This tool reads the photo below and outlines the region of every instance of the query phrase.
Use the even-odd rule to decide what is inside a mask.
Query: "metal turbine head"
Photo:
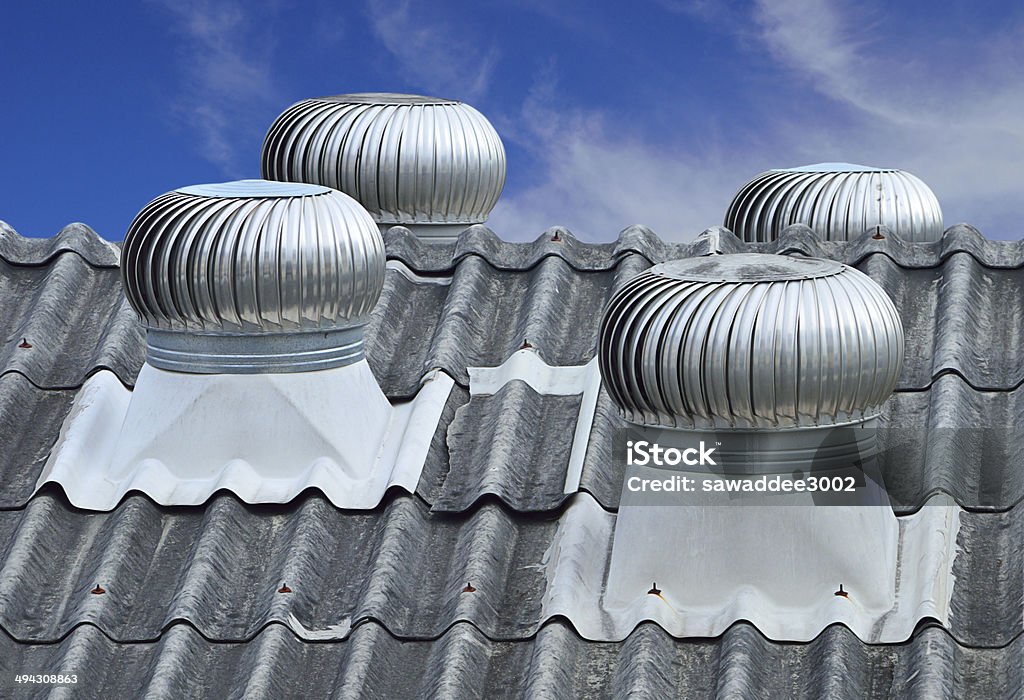
[[[129,227],[121,256],[122,279],[128,300],[148,330],[148,363],[164,369],[205,373],[293,372],[338,366],[362,359],[362,330],[382,291],[385,269],[385,247],[376,224],[358,202],[341,192],[315,185],[247,180],[185,187],[162,195],[143,207]]]
[[[843,163],[822,163],[795,168],[770,170],[758,175],[739,190],[727,210],[724,225],[746,242],[763,242],[776,239],[784,228],[793,224],[805,224],[826,240],[850,240],[878,227],[886,227],[906,241],[923,242],[939,240],[943,232],[942,212],[937,198],[926,184],[910,173],[894,169],[883,169]]]
[[[896,385],[904,355],[904,336],[899,314],[885,291],[866,275],[846,265],[828,260],[761,254],[732,254],[672,261],[656,265],[627,282],[609,301],[600,327],[599,364],[605,386],[626,419],[637,424],[686,429],[767,429],[815,427],[859,422],[877,416]]]
[[[261,165],[263,177],[272,180],[320,184],[345,192],[361,203],[379,225],[457,225],[462,227],[485,222],[503,190],[506,173],[506,156],[500,137],[487,119],[470,105],[453,100],[413,95],[382,93],[360,93],[302,100],[288,108],[273,123],[262,146]]]

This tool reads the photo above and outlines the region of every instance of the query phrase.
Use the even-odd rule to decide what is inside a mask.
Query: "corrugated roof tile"
[[[6,448],[0,460],[0,628],[0,670],[90,667],[84,686],[117,696],[145,688],[157,695],[273,696],[299,688],[315,695],[458,694],[468,686],[497,694],[620,696],[625,691],[692,696],[777,694],[797,696],[960,695],[1006,697],[1022,695],[1023,531],[1019,438],[1024,268],[1024,242],[991,242],[967,226],[953,226],[935,243],[911,246],[888,232],[843,243],[822,243],[803,227],[789,227],[775,243],[746,246],[722,228],[710,230],[693,244],[667,244],[643,227],[628,228],[614,244],[583,244],[565,230],[548,231],[531,244],[508,244],[476,226],[456,244],[426,247],[396,229],[385,236],[393,266],[367,335],[369,360],[390,399],[410,397],[426,370],[439,367],[457,377],[415,496],[393,492],[374,512],[339,511],[313,491],[284,506],[248,506],[221,494],[200,508],[160,508],[141,495],[130,495],[110,514],[77,511],[52,487],[29,499],[32,486],[78,386],[98,369],[111,369],[129,387],[143,361],[143,333],[121,295],[116,246],[100,240],[85,227],[71,226],[49,241],[25,240],[4,225],[0,229],[0,325],[7,343],[0,350],[0,435]],[[886,481],[901,513],[910,513],[938,490],[952,494],[962,506],[949,632],[925,623],[902,645],[865,645],[841,625],[830,627],[808,644],[775,644],[741,621],[715,639],[677,640],[647,623],[619,643],[584,642],[563,619],[542,620],[542,557],[566,508],[563,459],[557,451],[531,466],[539,445],[566,446],[579,398],[546,396],[514,381],[493,396],[469,396],[467,366],[498,366],[527,339],[550,365],[582,365],[594,356],[597,312],[614,289],[648,265],[675,257],[744,250],[823,256],[854,264],[885,286],[904,315],[909,360],[885,415]],[[603,392],[599,398],[580,486],[608,510],[616,507],[621,481],[607,457],[617,416]]]

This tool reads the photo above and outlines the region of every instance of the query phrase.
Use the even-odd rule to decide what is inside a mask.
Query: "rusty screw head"
[[[27,340],[28,339],[23,337],[20,344],[16,347],[23,349],[29,349],[33,347],[32,344],[27,341]]]
[[[652,587],[647,593],[649,595],[653,595],[660,596],[662,592],[657,586],[656,582],[653,582]]]
[[[95,587],[90,591],[91,594],[98,595],[105,594],[106,591],[98,582]]]
[[[471,582],[467,582],[467,585],[463,588],[461,592],[464,593],[471,593],[476,592],[476,588],[472,586]]]
[[[845,591],[841,583],[838,590],[834,592],[835,597],[836,596],[847,598],[849,597],[849,592]]]
[[[292,592],[292,589],[287,586],[287,584],[283,583],[282,584],[280,588],[279,588],[277,592],[281,594],[287,594]]]

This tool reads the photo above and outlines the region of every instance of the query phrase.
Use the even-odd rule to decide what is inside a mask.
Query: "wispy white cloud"
[[[1024,231],[1016,227],[1024,186],[1020,176],[1024,161],[1024,79],[1019,70],[1023,58],[1021,27],[1012,25],[990,35],[985,42],[960,42],[954,34],[944,46],[904,42],[896,31],[882,32],[886,19],[880,8],[871,13],[858,5],[856,12],[828,0],[761,0],[753,16],[761,40],[773,58],[821,94],[843,105],[854,119],[837,133],[834,123],[816,123],[812,116],[793,125],[789,137],[799,154],[812,158],[822,151],[836,152],[836,143],[861,158],[914,171],[935,189],[945,210],[947,225],[964,219],[981,225],[991,237],[1020,237]],[[949,62],[948,53],[954,51],[955,62]],[[876,37],[871,43],[858,37]]]
[[[372,0],[367,6],[371,27],[375,35],[385,48],[400,64],[404,73],[412,82],[444,97],[475,100],[485,94],[490,86],[492,72],[499,56],[497,48],[493,45],[485,51],[474,49],[475,43],[467,38],[463,30],[440,18],[436,7],[430,6],[426,12],[415,13],[408,0]]]
[[[645,135],[638,126],[613,121],[607,113],[559,104],[560,91],[553,88],[553,68],[545,69],[506,138],[531,151],[539,173],[529,187],[503,196],[491,218],[491,226],[506,238],[531,239],[553,224],[563,225],[591,240],[608,240],[629,223],[644,223],[667,238],[687,239],[720,222],[731,197],[744,182],[762,169],[826,161],[845,161],[906,169],[920,176],[936,191],[944,210],[947,225],[968,220],[992,238],[1020,238],[1024,230],[1018,223],[1024,190],[1024,77],[1018,69],[1024,62],[1024,33],[1013,25],[988,35],[983,43],[953,35],[943,43],[905,42],[891,26],[888,7],[848,6],[826,0],[764,0],[744,14],[710,8],[707,3],[664,0],[665,7],[716,24],[718,30],[731,32],[762,60],[784,74],[788,101],[801,107],[779,111],[767,107],[753,118],[758,138],[756,144],[727,138],[714,148],[694,142],[692,135]],[[771,94],[764,103],[778,106],[780,97]]]
[[[229,177],[252,176],[251,168],[241,165],[255,162],[251,153],[240,154],[238,149],[250,146],[254,136],[268,126],[255,121],[256,108],[278,103],[271,70],[272,34],[259,30],[249,13],[255,6],[232,2],[214,2],[210,0],[150,0],[162,8],[171,20],[170,28],[181,40],[178,53],[181,86],[169,95],[172,113],[198,136],[198,149],[203,157],[217,166]]]
[[[487,224],[507,240],[531,240],[552,225],[567,226],[576,236],[589,240],[611,240],[630,224],[644,224],[668,240],[690,240],[710,225],[720,224],[727,204],[738,182],[734,167],[725,167],[716,152],[679,145],[669,146],[646,141],[641,134],[621,124],[614,124],[601,112],[569,108],[556,102],[558,92],[553,66],[543,68],[519,115],[518,126],[505,135],[532,154],[538,166],[539,179],[526,189],[502,196]]]

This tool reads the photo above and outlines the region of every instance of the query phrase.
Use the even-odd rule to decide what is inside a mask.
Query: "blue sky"
[[[488,116],[503,137],[509,156],[508,184],[489,225],[506,240],[531,240],[550,225],[565,225],[586,240],[613,240],[624,226],[642,222],[667,239],[686,240],[720,221],[734,191],[759,171],[827,160],[909,169],[932,187],[943,206],[946,224],[970,222],[992,239],[1024,238],[1024,4],[1014,3],[793,0],[745,3],[675,0],[611,3],[480,0],[476,2],[329,2],[150,0],[130,3],[8,3],[0,30],[5,56],[0,72],[4,103],[0,111],[0,217],[25,236],[51,236],[69,222],[84,221],[109,240],[120,240],[136,211],[150,199],[180,185],[259,176],[258,155],[265,131],[280,110],[305,97],[363,91],[419,92],[466,100]]]

